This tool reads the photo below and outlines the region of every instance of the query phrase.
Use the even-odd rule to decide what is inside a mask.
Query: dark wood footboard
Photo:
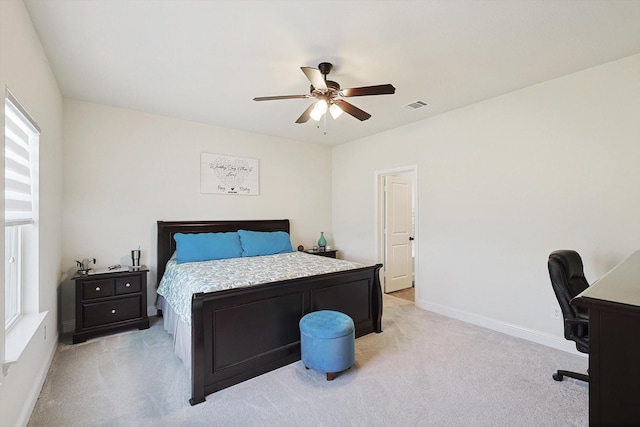
[[[318,310],[329,309],[347,313],[354,321],[356,338],[372,332],[381,332],[382,294],[379,279],[380,264],[370,267],[222,291],[194,294],[192,300],[192,396],[189,402],[193,405],[204,401],[206,395],[299,360],[301,356],[300,344],[299,321],[304,314]],[[175,233],[193,233],[235,231],[242,229],[256,231],[289,231],[289,220],[236,221],[158,221],[157,274],[158,280],[162,277],[167,262],[176,248],[173,237]]]
[[[370,267],[232,290],[194,295],[192,301],[192,397],[189,402],[193,405],[204,401],[206,395],[299,360],[301,356],[299,322],[304,314],[317,310],[330,309],[346,313],[354,320],[356,338],[372,332],[381,332],[382,296],[378,273],[381,265]]]

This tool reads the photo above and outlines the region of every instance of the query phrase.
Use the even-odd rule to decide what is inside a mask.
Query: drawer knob
[[[113,308],[111,311],[112,314],[115,314],[116,312],[115,308],[114,310]]]
[[[126,283],[125,287],[129,288],[131,285],[130,283]]]
[[[100,287],[96,287],[95,289],[98,293],[101,289]]]

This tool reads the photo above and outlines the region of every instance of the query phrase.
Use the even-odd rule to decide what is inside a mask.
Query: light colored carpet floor
[[[329,383],[324,375],[304,368],[300,361],[208,396],[206,402],[192,407],[187,403],[190,396],[190,379],[181,362],[172,353],[172,339],[163,329],[159,319],[154,318],[150,330],[136,330],[94,339],[82,344],[60,344],[29,423],[29,427],[48,426],[509,426],[586,426],[588,422],[588,384],[573,380],[553,381],[550,374],[559,368],[586,372],[588,362],[586,358],[550,348],[418,309],[411,302],[385,295],[383,333],[367,335],[356,340],[356,364]]]

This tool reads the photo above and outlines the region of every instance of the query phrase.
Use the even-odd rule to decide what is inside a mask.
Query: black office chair
[[[565,338],[575,342],[577,350],[589,354],[588,310],[570,305],[570,300],[589,287],[583,272],[583,265],[580,255],[574,250],[558,250],[551,253],[548,260],[548,267],[552,286],[563,313]],[[564,376],[584,381],[589,381],[588,375],[564,370],[559,370],[552,375],[555,381],[562,381]]]

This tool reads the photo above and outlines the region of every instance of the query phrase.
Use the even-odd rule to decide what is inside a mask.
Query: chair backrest
[[[565,319],[578,319],[579,309],[570,304],[570,300],[589,287],[583,271],[583,264],[580,256],[576,251],[570,250],[558,250],[553,252],[549,255],[548,266],[552,286],[555,293]]]

